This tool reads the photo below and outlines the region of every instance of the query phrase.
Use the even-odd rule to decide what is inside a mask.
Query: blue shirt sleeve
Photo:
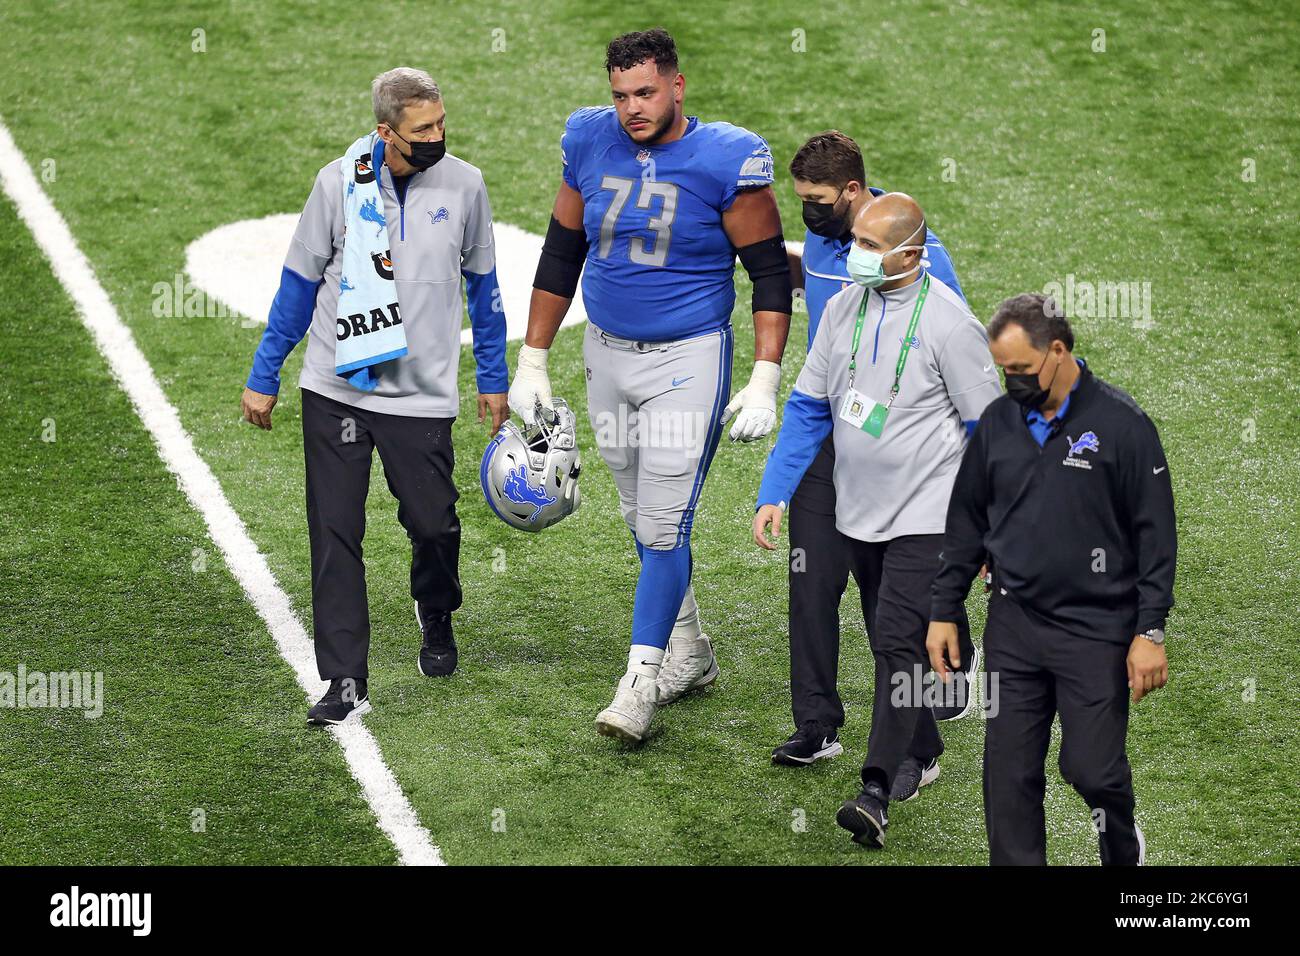
[[[588,137],[590,133],[600,121],[609,108],[593,107],[583,107],[572,112],[566,121],[560,144],[563,168],[562,173],[564,182],[575,191],[581,192],[581,162]]]
[[[949,255],[942,243],[933,233],[927,230],[927,237],[925,254],[929,261],[927,271],[950,288],[966,303],[966,298],[959,282]]]
[[[480,394],[505,393],[508,388],[508,371],[506,361],[507,326],[495,269],[483,274],[462,270],[466,285],[467,303],[473,337],[473,349],[476,365],[477,388]]]
[[[792,391],[784,407],[782,425],[775,445],[768,459],[760,485],[756,509],[766,504],[774,504],[786,509],[804,474],[815,458],[822,444],[834,427],[829,400],[813,398],[797,390]]]
[[[285,266],[282,270],[281,283],[271,307],[266,328],[254,357],[252,369],[246,384],[249,389],[267,395],[277,395],[280,387],[280,370],[289,354],[305,335],[311,323],[319,281],[310,280]]]
[[[763,138],[743,128],[720,123],[715,125],[723,130],[718,136],[718,146],[713,168],[719,178],[721,193],[719,208],[724,211],[729,209],[740,191],[773,185],[774,179],[774,165],[769,146]]]

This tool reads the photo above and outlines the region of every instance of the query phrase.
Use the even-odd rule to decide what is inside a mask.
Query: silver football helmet
[[[485,450],[480,469],[481,486],[489,506],[506,523],[523,531],[537,532],[559,521],[576,510],[580,502],[578,480],[580,473],[580,455],[576,442],[576,422],[574,414],[563,399],[554,399],[554,413],[538,405],[534,425],[522,429],[513,421],[505,422]]]

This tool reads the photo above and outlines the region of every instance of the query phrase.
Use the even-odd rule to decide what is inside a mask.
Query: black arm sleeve
[[[583,264],[589,249],[585,231],[566,228],[552,215],[548,228],[534,281],[534,287],[571,300],[576,291]]]
[[[971,582],[985,558],[985,536],[988,530],[988,508],[987,443],[989,431],[996,426],[985,413],[978,425],[964,453],[955,481],[948,508],[943,549],[943,564],[932,585],[931,620],[951,622],[957,620],[969,590]]]
[[[1173,605],[1177,542],[1175,510],[1168,464],[1155,426],[1144,414],[1133,432],[1134,447],[1128,457],[1132,464],[1126,483],[1127,509],[1131,517],[1131,530],[1137,558],[1138,632],[1164,627],[1168,612]]]
[[[754,312],[771,311],[790,315],[792,310],[792,297],[793,291],[789,263],[782,234],[739,248],[737,253],[753,284],[752,308]]]

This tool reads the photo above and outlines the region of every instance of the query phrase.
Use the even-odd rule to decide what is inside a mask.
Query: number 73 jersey
[[[715,331],[728,325],[735,301],[734,276],[735,251],[723,229],[722,217],[739,191],[773,183],[773,163],[768,144],[754,132],[723,122],[703,123],[690,116],[685,134],[674,142],[648,146],[638,145],[619,124],[615,107],[580,108],[569,117],[561,142],[564,182],[583,196],[584,224],[589,246],[581,285],[589,321],[612,335],[640,341],[671,341]]]

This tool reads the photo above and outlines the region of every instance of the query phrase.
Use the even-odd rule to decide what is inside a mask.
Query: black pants
[[[988,688],[984,775],[984,801],[991,865],[1045,865],[1047,861],[1044,804],[1046,759],[1054,716],[1059,712],[1061,724],[1060,771],[1093,812],[1102,864],[1136,864],[1138,857],[1131,772],[1125,749],[1128,715],[1127,644],[1081,638],[1057,629],[995,588],[992,594],[984,640]]]
[[[411,595],[428,612],[452,612],[461,606],[462,596],[458,575],[460,528],[455,509],[458,494],[453,479],[452,418],[423,418],[374,413],[302,390],[307,509],[311,553],[313,624],[318,671],[323,680],[344,677],[367,678],[370,630],[362,548],[373,449],[379,451],[389,489],[399,502],[398,518],[412,542]]]
[[[940,567],[943,534],[902,536],[886,542],[863,542],[845,537],[861,594],[864,618],[875,665],[872,724],[862,776],[864,784],[876,779],[888,794],[896,769],[908,755],[926,761],[942,754],[943,745],[932,711],[925,701],[922,680],[930,670],[925,645],[929,622],[932,583]],[[964,612],[958,630],[969,635]]]
[[[844,724],[844,712],[837,688],[840,635],[839,609],[850,571],[849,549],[835,525],[836,496],[833,483],[834,449],[832,438],[828,437],[798,486],[788,507],[788,529],[790,550],[789,593],[789,624],[792,710],[796,728],[810,722],[837,728]]]
[[[839,608],[853,564],[847,540],[838,532],[835,522],[836,495],[833,482],[834,450],[832,437],[827,438],[789,503],[787,518],[791,558],[789,578],[789,620],[792,711],[796,728],[810,722],[837,728],[844,724],[844,713],[837,686],[840,633]],[[974,651],[967,626],[960,629],[960,648],[963,661],[970,661]]]

